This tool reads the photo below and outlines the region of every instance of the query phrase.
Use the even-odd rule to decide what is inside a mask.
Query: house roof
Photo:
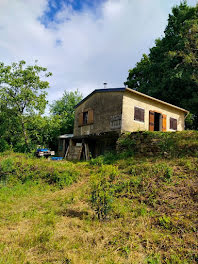
[[[171,104],[161,100],[155,98],[147,95],[143,93],[142,93],[130,88],[108,88],[106,89],[97,89],[95,90],[91,93],[78,103],[75,107],[76,108],[80,105],[90,97],[94,94],[96,93],[111,92],[123,92],[127,91],[138,95],[149,99],[155,101],[169,106],[184,112],[187,113],[189,113],[190,112],[186,110],[177,106]]]

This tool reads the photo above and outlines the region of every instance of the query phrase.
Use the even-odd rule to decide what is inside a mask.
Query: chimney
[[[108,88],[107,87],[107,83],[106,82],[102,83],[104,84],[104,89]]]

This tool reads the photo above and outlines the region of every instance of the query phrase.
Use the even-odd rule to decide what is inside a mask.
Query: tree
[[[5,65],[4,62],[0,63],[0,90],[1,118],[3,114],[4,116],[1,120],[5,126],[5,115],[9,120],[10,123],[14,120],[16,132],[21,132],[21,136],[25,143],[25,149],[29,151],[29,138],[27,130],[27,121],[30,115],[44,113],[45,108],[47,103],[46,96],[47,94],[45,90],[49,87],[49,82],[42,80],[44,77],[48,77],[52,75],[46,68],[38,66],[39,65],[27,66],[25,67],[26,61],[21,61],[18,63],[14,63],[10,66]],[[13,129],[13,123],[8,129],[10,135],[9,140],[11,137],[11,129]],[[21,139],[18,137],[18,141]]]
[[[149,55],[144,54],[140,62],[137,63],[135,68],[129,70],[129,74],[126,83],[131,88],[184,108],[188,109],[194,116],[194,122],[198,117],[198,39],[198,4],[194,7],[189,7],[186,1],[183,1],[180,5],[173,8],[168,20],[168,24],[165,30],[165,36],[161,39],[157,39],[154,47],[150,49]],[[196,121],[193,126],[194,128],[198,128],[198,122]]]
[[[59,116],[60,118],[60,134],[73,133],[74,121],[75,105],[79,103],[82,99],[82,93],[81,95],[77,89],[76,91],[72,92],[63,91],[65,92],[60,100],[55,100],[51,106],[51,113],[55,116]]]

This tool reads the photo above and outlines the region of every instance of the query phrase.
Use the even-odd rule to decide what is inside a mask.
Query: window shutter
[[[142,108],[140,112],[141,117],[141,121],[144,122],[144,110]]]
[[[162,115],[162,131],[165,132],[166,132],[167,128],[166,130],[166,115]]]
[[[177,119],[173,118],[170,118],[170,129],[177,130]]]
[[[178,120],[174,119],[173,124],[173,129],[176,130],[177,130],[177,121]]]
[[[78,125],[81,126],[83,125],[83,112],[81,113],[79,113],[79,121]]]
[[[154,131],[154,111],[149,111],[149,131]]]
[[[137,108],[135,106],[134,113],[134,120],[139,120],[139,112]]]
[[[137,107],[135,107],[134,110],[134,120],[142,122],[144,122],[144,113],[145,113],[144,109]]]
[[[93,114],[93,110],[92,109],[88,111],[88,120],[87,124],[93,124],[94,119],[92,118],[94,118]]]

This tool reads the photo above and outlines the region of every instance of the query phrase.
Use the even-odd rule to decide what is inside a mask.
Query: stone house
[[[104,153],[113,149],[118,138],[123,132],[148,131],[182,131],[185,127],[185,117],[189,114],[187,110],[181,108],[141,93],[129,88],[112,88],[110,89],[99,89],[95,90],[82,100],[75,108],[75,118],[73,135],[61,135],[59,142],[59,154],[69,159],[79,159],[81,158],[90,159],[90,154],[94,157]]]

